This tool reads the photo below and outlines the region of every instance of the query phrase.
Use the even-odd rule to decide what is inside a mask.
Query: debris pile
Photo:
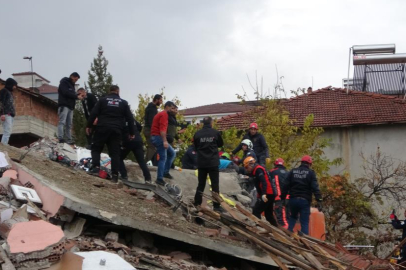
[[[253,198],[239,189],[230,188],[227,194],[204,195],[205,201],[198,210],[190,204],[190,185],[195,186],[196,182],[176,180],[164,187],[124,180],[124,186],[120,187],[100,178],[87,175],[77,161],[87,157],[84,152],[62,146],[49,139],[44,139],[25,149],[0,146],[0,155],[0,167],[0,235],[4,240],[0,246],[0,262],[3,269],[63,269],[68,266],[72,269],[211,269],[269,269],[272,265],[285,270],[289,268],[312,269],[400,269],[395,265],[390,265],[389,261],[353,255],[340,245],[333,245],[323,241],[271,226],[268,222],[257,218],[248,210]],[[191,247],[223,254],[216,263],[201,254],[195,254]],[[219,214],[207,206],[208,201],[218,201],[226,212]],[[175,177],[189,174],[194,177],[194,172],[183,171],[174,173]],[[50,160],[56,152],[62,159]],[[234,182],[226,182],[228,186],[238,185],[238,179]],[[227,255],[238,259],[226,260]],[[240,262],[239,267],[235,266],[236,261]]]

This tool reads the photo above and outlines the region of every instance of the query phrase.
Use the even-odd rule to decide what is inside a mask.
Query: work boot
[[[95,176],[99,176],[100,169],[99,167],[95,167],[91,169],[88,171],[88,174]]]
[[[128,181],[128,176],[122,176],[121,174],[120,179],[121,180]]]
[[[163,186],[167,185],[166,184],[166,182],[162,179],[157,179],[156,182],[156,184]]]
[[[173,176],[168,173],[166,173],[165,175],[164,173],[164,178],[173,179],[174,179]]]
[[[114,183],[118,183],[118,175],[114,175],[116,174],[112,175],[111,181]]]
[[[151,179],[145,179],[145,183],[150,184],[151,184]]]
[[[59,139],[59,143],[65,143],[65,140],[63,139]]]

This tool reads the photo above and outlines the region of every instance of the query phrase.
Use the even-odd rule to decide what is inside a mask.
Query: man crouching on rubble
[[[120,149],[122,133],[127,121],[128,124],[130,139],[134,139],[135,130],[133,116],[127,102],[119,97],[120,88],[116,85],[112,85],[110,88],[110,93],[106,96],[101,98],[97,103],[92,111],[88,120],[86,131],[87,135],[90,134],[92,125],[96,118],[98,119],[91,147],[92,163],[92,168],[89,173],[93,175],[99,175],[100,167],[100,155],[106,143],[111,160],[112,182],[117,183],[120,159]]]

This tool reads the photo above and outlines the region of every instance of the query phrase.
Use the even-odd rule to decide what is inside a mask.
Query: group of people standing
[[[279,158],[275,160],[273,169],[269,171],[264,166],[270,162],[268,147],[262,134],[258,133],[258,127],[257,123],[252,123],[248,132],[244,137],[241,143],[231,154],[236,154],[240,149],[244,151],[243,158],[235,160],[236,163],[242,163],[242,167],[236,169],[237,173],[248,175],[253,183],[257,192],[257,199],[252,211],[256,217],[260,218],[263,212],[268,222],[275,226],[280,225],[292,231],[300,215],[301,230],[304,234],[309,234],[310,211],[313,194],[317,202],[318,209],[322,211],[322,198],[315,172],[311,168],[313,162],[311,157],[306,155],[301,160],[300,166],[289,171],[285,168],[283,159]],[[202,203],[202,194],[205,188],[207,176],[210,177],[212,192],[219,193],[219,173],[223,160],[227,160],[228,164],[232,163],[230,153],[219,153],[219,148],[223,147],[224,143],[220,132],[212,128],[212,120],[209,116],[203,119],[203,128],[195,133],[193,140],[193,146],[189,148],[195,152],[195,158],[185,155],[184,164],[198,170],[198,185],[194,200],[195,207],[199,207]],[[221,206],[214,202],[213,207],[214,211],[222,211]],[[273,218],[276,213],[277,221]]]
[[[150,182],[152,177],[146,163],[155,157],[157,161],[157,173],[156,184],[166,185],[165,179],[174,179],[170,173],[176,154],[173,143],[178,140],[176,116],[178,108],[172,101],[167,101],[162,111],[158,113],[158,109],[163,103],[163,97],[156,94],[145,110],[144,127],[135,120],[127,101],[120,98],[120,88],[116,85],[111,85],[108,94],[98,98],[83,88],[75,89],[75,84],[81,77],[75,72],[61,80],[58,90],[58,139],[60,143],[74,144],[71,134],[73,115],[77,99],[81,101],[87,122],[86,131],[88,146],[91,150],[92,166],[89,174],[100,175],[100,155],[106,144],[111,160],[111,181],[118,183],[119,172],[123,180],[127,180],[127,172],[123,160],[132,151],[142,171],[145,181]],[[274,162],[275,168],[268,172],[264,167],[271,163],[268,146],[263,135],[258,132],[258,124],[252,123],[242,141],[231,153],[218,153],[224,143],[220,132],[212,128],[213,121],[211,117],[205,117],[202,122],[203,126],[193,137],[193,144],[187,151],[182,160],[183,168],[198,169],[198,184],[193,204],[198,208],[202,203],[202,197],[208,176],[210,177],[212,192],[219,193],[219,170],[229,170],[250,176],[257,193],[257,200],[252,213],[259,218],[264,211],[267,220],[274,225],[280,224],[292,230],[300,214],[301,231],[308,234],[308,229],[311,202],[314,195],[321,210],[321,195],[315,174],[311,169],[312,159],[308,156],[303,156],[300,166],[288,172],[284,166],[284,160],[279,158]],[[0,116],[3,126],[3,136],[1,142],[7,145],[12,129],[12,125],[15,114],[12,91],[16,89],[18,83],[10,77],[0,92]],[[143,141],[140,133],[143,132],[147,141],[147,151],[144,159]],[[231,160],[233,155],[243,150],[243,158]],[[223,211],[219,204],[214,203],[213,207],[215,211]],[[287,219],[286,206],[291,210]],[[278,221],[274,218],[274,210]]]

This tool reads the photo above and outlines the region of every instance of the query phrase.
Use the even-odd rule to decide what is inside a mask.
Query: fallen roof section
[[[173,213],[168,207],[164,207],[158,203],[152,203],[136,199],[122,190],[117,189],[115,185],[106,184],[104,188],[97,185],[103,180],[88,175],[83,171],[76,171],[37,155],[29,153],[21,163],[14,163],[13,167],[17,170],[22,183],[31,182],[37,188],[44,190],[44,194],[39,193],[45,207],[51,200],[54,204],[48,206],[48,216],[53,216],[55,210],[63,206],[79,213],[86,214],[117,225],[122,225],[172,239],[244,259],[269,265],[276,266],[272,258],[256,247],[243,242],[217,237],[211,238],[205,235],[205,229],[195,224],[182,220],[181,216]],[[9,152],[10,157],[16,158],[20,157],[22,150],[7,146],[0,145],[0,150]],[[180,172],[174,172],[175,179]]]

